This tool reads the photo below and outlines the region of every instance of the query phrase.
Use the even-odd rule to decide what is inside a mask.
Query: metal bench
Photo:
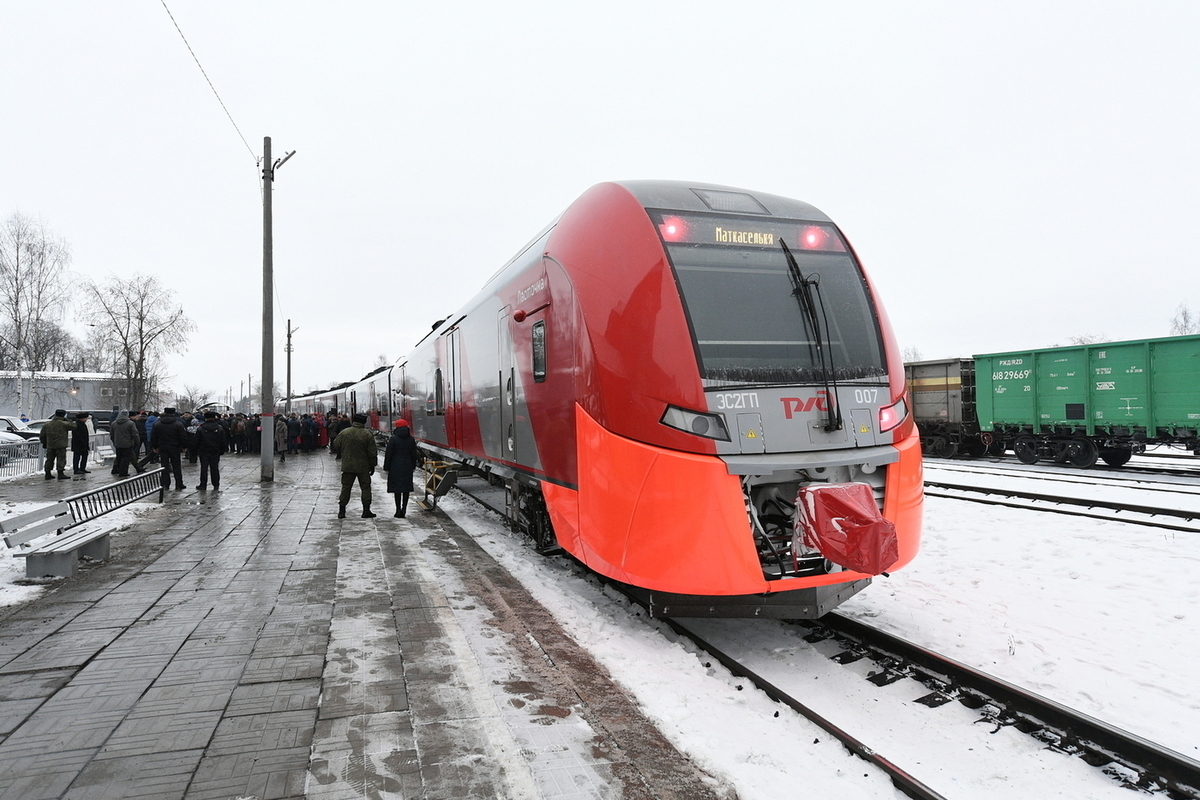
[[[88,524],[104,514],[157,492],[162,503],[163,491],[160,468],[91,491],[70,497],[46,507],[12,517],[0,517],[0,532],[14,557],[26,559],[26,578],[37,578],[45,576],[68,577],[74,575],[80,560],[107,561],[109,557],[109,530],[101,525]]]

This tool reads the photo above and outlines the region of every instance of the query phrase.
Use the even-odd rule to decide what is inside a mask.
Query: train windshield
[[[830,223],[741,218],[651,211],[674,269],[696,343],[706,386],[884,379],[886,372],[879,326],[863,275],[836,228]],[[795,257],[801,278],[808,284],[816,313],[806,312],[780,241],[781,237]],[[821,367],[821,349],[828,369]]]

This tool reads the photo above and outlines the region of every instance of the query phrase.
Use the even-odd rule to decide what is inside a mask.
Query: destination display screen
[[[846,247],[835,227],[829,223],[783,221],[665,212],[651,212],[660,236],[666,244],[721,245],[745,247],[766,247],[779,249],[781,239],[792,249],[822,252],[846,252]]]

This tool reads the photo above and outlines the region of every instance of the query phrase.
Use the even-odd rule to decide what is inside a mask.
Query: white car
[[[18,417],[0,415],[0,432],[13,433],[24,439],[38,438],[38,431],[32,429]]]

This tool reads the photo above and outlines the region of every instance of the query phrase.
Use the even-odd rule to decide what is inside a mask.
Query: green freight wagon
[[[1099,459],[1118,467],[1148,446],[1169,445],[1200,453],[1200,336],[1182,336],[1144,340],[1104,343],[974,356],[979,429],[1003,441],[1024,464],[1046,459],[1088,468]]]

